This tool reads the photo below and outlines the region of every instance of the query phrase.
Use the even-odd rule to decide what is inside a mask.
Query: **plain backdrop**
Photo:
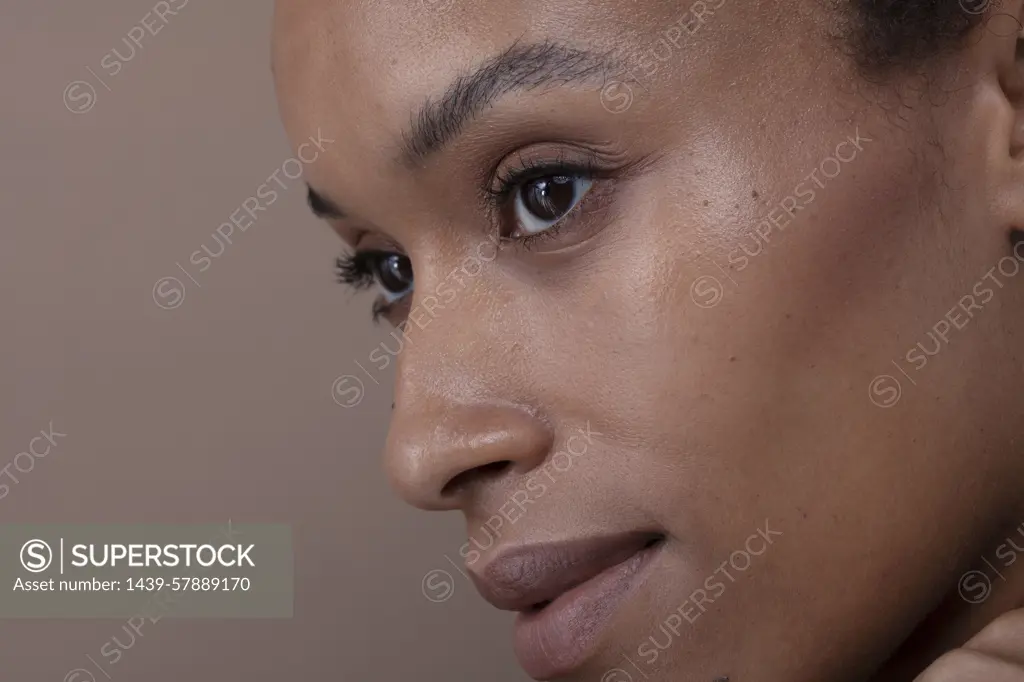
[[[0,208],[0,322],[0,469],[48,426],[68,435],[0,498],[0,522],[280,522],[292,524],[295,538],[295,617],[289,620],[163,620],[143,628],[142,635],[105,674],[116,682],[336,680],[522,682],[511,651],[510,618],[487,607],[451,562],[465,538],[462,516],[418,513],[393,498],[379,461],[391,405],[391,372],[363,378],[366,392],[358,406],[342,407],[331,392],[336,378],[353,373],[388,331],[369,324],[369,300],[352,297],[334,282],[332,264],[341,244],[306,208],[303,186],[292,180],[275,204],[201,274],[188,258],[204,244],[216,251],[212,234],[291,154],[278,119],[269,69],[270,0],[191,0],[154,35],[147,35],[114,77],[101,63],[113,48],[130,55],[123,40],[155,6],[153,0],[64,1],[0,0]],[[0,615],[0,680],[15,682],[84,682],[108,680],[89,662],[114,635],[127,642],[118,620],[9,620]],[[153,297],[160,282],[185,298]],[[423,580],[432,570],[430,596],[424,595]]]

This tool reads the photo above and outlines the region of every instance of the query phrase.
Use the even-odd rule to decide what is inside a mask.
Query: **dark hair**
[[[848,24],[843,32],[851,42],[856,60],[861,68],[871,73],[882,74],[918,66],[927,61],[963,47],[968,37],[1000,0],[846,0]]]

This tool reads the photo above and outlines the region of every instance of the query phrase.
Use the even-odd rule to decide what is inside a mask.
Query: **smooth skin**
[[[692,8],[685,2],[602,0],[557,3],[469,0],[408,1],[279,0],[275,15],[273,65],[284,125],[296,145],[321,131],[335,143],[307,170],[309,185],[343,212],[329,222],[351,249],[396,252],[409,258],[415,288],[384,314],[409,337],[397,359],[394,413],[384,461],[401,497],[424,510],[461,510],[474,538],[522,484],[589,424],[594,436],[584,455],[527,508],[469,570],[475,573],[509,548],[642,530],[666,536],[642,584],[616,612],[592,657],[561,677],[596,682],[630,655],[767,521],[780,536],[645,670],[653,681],[818,682],[926,680],[1024,681],[1024,597],[1024,555],[1012,567],[996,564],[995,551],[1024,524],[1024,455],[1022,451],[1024,276],[1010,275],[1011,230],[1024,227],[1024,57],[1018,43],[1024,0],[1006,0],[960,53],[880,82],[862,77],[835,35],[837,14],[800,0],[702,2],[700,28],[661,42]],[[593,183],[551,238],[523,242],[515,208],[489,208],[487,188],[516,167],[568,161],[598,165]],[[526,50],[538,65],[457,127],[443,146],[424,155],[404,153],[422,105],[440,100],[453,81],[510,50]],[[543,47],[556,44],[618,60],[618,67],[539,83]],[[978,604],[962,598],[961,576],[973,569],[993,577],[991,594]],[[788,215],[779,208],[817,168],[814,199]],[[790,218],[767,230],[768,215]]]

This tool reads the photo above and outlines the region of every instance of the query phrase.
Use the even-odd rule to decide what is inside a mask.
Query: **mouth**
[[[649,532],[635,532],[616,536],[587,539],[564,543],[523,548],[504,552],[471,577],[484,598],[497,608],[519,612],[515,625],[515,649],[521,665],[530,676],[540,680],[562,676],[581,666],[594,652],[602,634],[608,627],[618,607],[640,582],[644,571],[664,544],[664,534]]]

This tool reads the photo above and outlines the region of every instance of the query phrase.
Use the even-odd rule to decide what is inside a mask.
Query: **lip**
[[[504,551],[477,572],[471,570],[471,578],[484,598],[498,609],[520,611],[515,624],[515,650],[521,665],[530,676],[536,679],[548,679],[564,675],[579,667],[589,658],[620,604],[640,581],[644,569],[662,546],[663,534],[652,532],[634,532],[625,534],[513,549]]]

